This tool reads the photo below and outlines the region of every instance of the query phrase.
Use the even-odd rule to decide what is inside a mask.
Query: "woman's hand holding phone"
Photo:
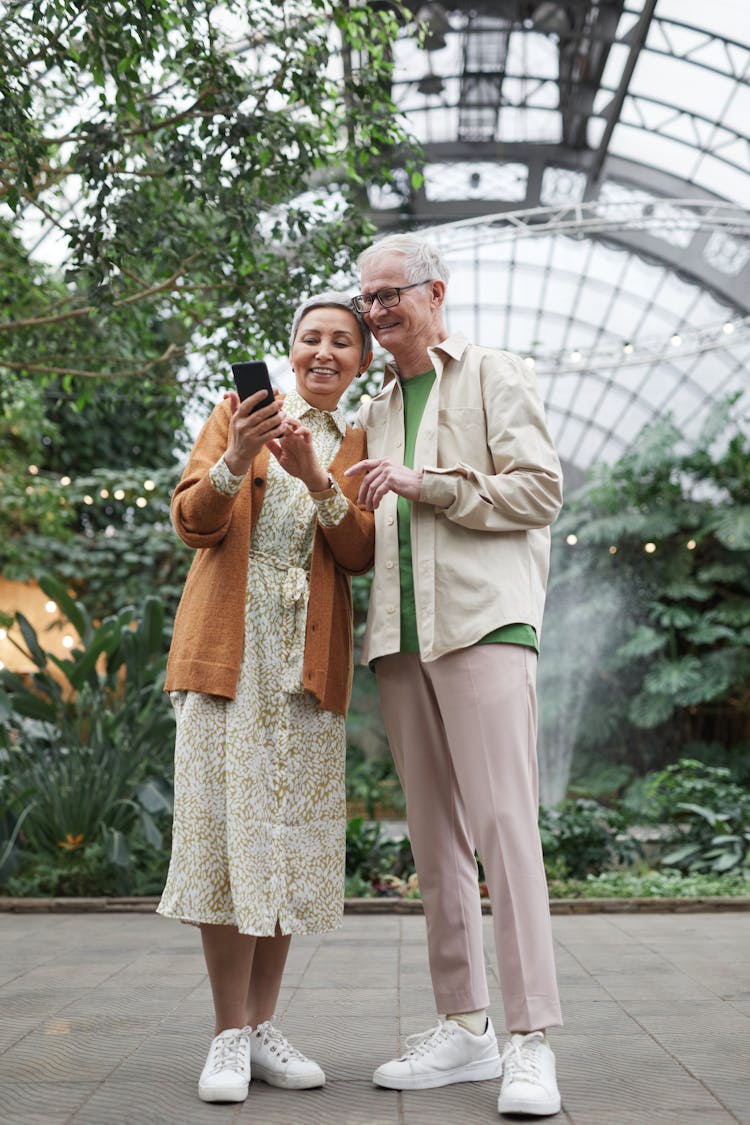
[[[278,439],[285,434],[285,417],[280,399],[259,407],[268,394],[264,389],[250,395],[241,402],[235,391],[226,396],[229,400],[232,413],[230,425],[230,441],[224,459],[229,471],[236,476],[242,475],[248,471],[253,460],[265,444]]]

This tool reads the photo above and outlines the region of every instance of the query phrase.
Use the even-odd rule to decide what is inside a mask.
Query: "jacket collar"
[[[432,360],[436,354],[444,353],[450,359],[459,360],[469,345],[469,339],[462,333],[458,332],[450,335],[444,340],[428,348],[428,354]],[[393,361],[389,361],[385,367],[381,393],[385,391],[396,382],[399,373],[397,364]],[[438,374],[443,365],[442,359],[438,366]]]

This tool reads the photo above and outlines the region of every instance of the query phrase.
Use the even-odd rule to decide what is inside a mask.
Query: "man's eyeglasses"
[[[382,288],[373,293],[360,294],[352,298],[352,304],[359,313],[370,312],[376,298],[383,308],[394,307],[400,303],[401,293],[409,289],[430,283],[428,280],[399,287],[390,287]]]

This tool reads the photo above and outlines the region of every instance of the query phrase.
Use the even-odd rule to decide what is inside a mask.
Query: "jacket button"
[[[260,477],[256,477],[253,482],[255,486],[260,487],[262,487],[265,483],[264,479]]]

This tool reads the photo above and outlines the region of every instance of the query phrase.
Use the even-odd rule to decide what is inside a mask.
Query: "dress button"
[[[254,485],[258,487],[262,487],[265,483],[264,479],[261,477],[258,477],[254,478]]]
[[[394,562],[391,560],[389,560],[386,565],[388,569],[392,569],[394,566]]]
[[[395,613],[395,606],[391,605],[392,606],[388,606],[387,611],[390,615],[391,614]]]
[[[387,520],[387,523],[389,526],[394,524],[394,517],[390,516]]]

